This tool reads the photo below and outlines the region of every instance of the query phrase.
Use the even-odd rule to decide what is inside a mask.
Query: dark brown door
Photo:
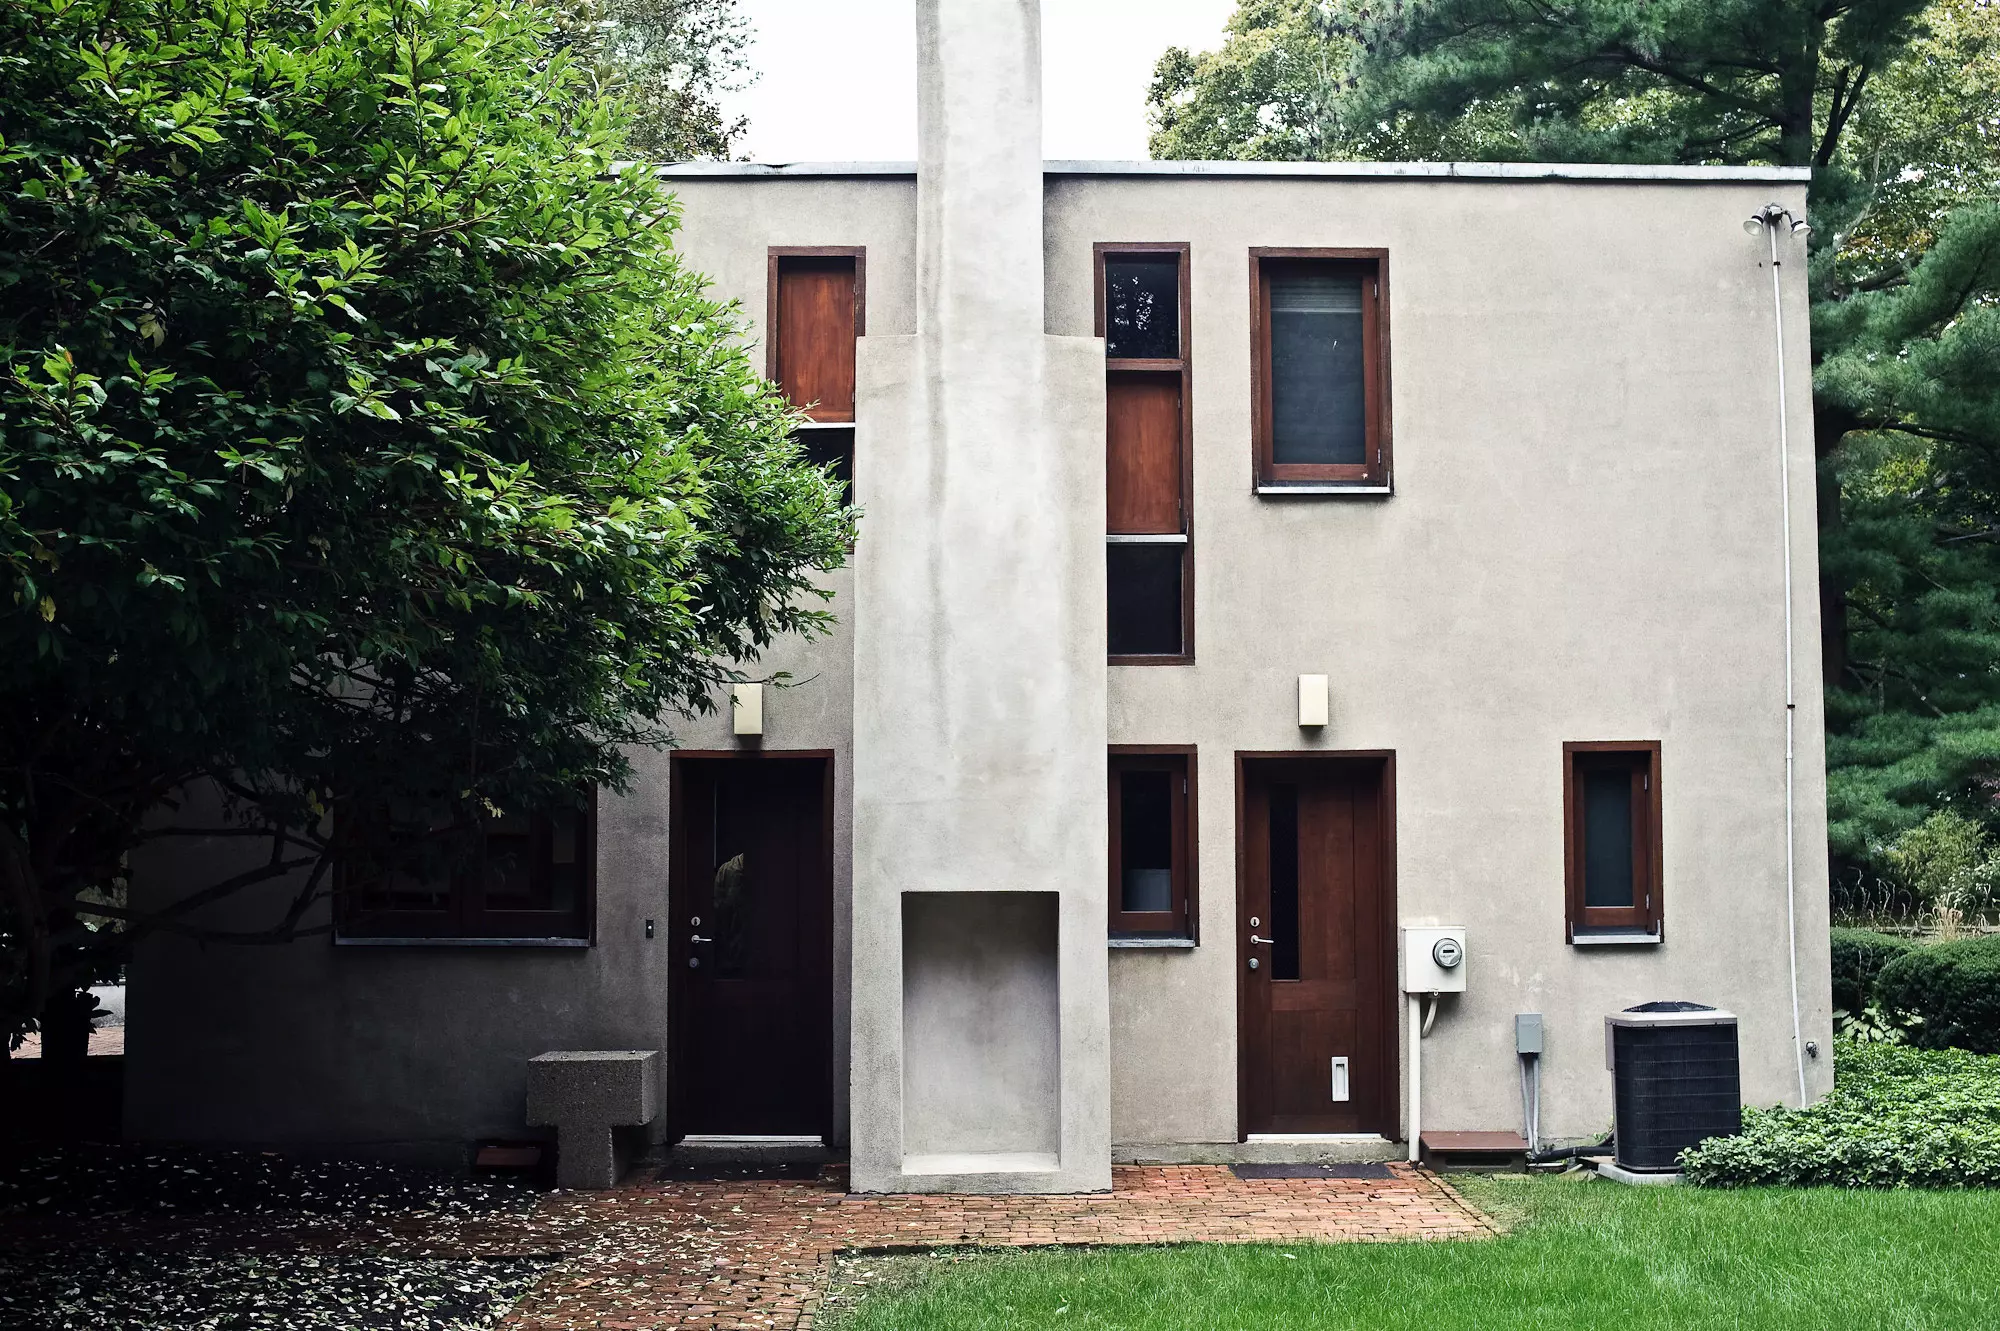
[[[1332,757],[1303,759],[1243,759],[1239,946],[1242,1132],[1301,1134],[1376,1132],[1393,1137],[1397,1119],[1393,927],[1386,759]]]
[[[824,1135],[831,1127],[831,764],[825,757],[758,756],[735,758],[679,758],[674,762],[674,837],[668,929],[675,982],[671,996],[669,1094],[677,1133],[741,1135]]]

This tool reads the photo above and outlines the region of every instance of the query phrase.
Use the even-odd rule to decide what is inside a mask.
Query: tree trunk
[[[1779,154],[1782,165],[1811,167],[1814,163],[1818,147],[1815,123],[1816,98],[1820,73],[1820,57],[1825,24],[1808,18],[1801,47],[1779,74]]]
[[[87,989],[66,989],[47,1000],[41,1015],[41,1052],[46,1065],[51,1067],[78,1068],[86,1061],[92,1026],[91,1015],[97,1008],[95,996]]]
[[[1823,551],[1829,535],[1838,530],[1843,521],[1839,485],[1826,464],[1844,437],[1861,423],[1851,412],[1816,400],[1814,407],[1815,458],[1818,465],[1817,486],[1817,524]],[[1848,613],[1845,586],[1827,573],[1822,561],[1819,582],[1823,687],[1838,688],[1846,676],[1848,647]]]

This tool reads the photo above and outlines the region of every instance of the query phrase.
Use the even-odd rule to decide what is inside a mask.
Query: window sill
[[[335,936],[333,942],[336,947],[425,947],[535,949],[586,949],[593,946],[592,940],[573,938],[469,938],[445,937],[357,937]]]
[[[1107,939],[1107,946],[1112,949],[1151,949],[1186,950],[1195,948],[1197,944],[1193,939],[1184,938],[1114,937]]]
[[[1630,930],[1609,930],[1593,931],[1575,930],[1570,941],[1573,946],[1654,946],[1663,942],[1662,933]]]
[[[1260,498],[1384,498],[1394,495],[1393,485],[1344,484],[1334,483],[1259,483],[1254,490]]]

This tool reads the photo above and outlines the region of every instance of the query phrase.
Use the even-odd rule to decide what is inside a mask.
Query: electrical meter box
[[[1465,992],[1466,988],[1466,929],[1461,926],[1401,928],[1400,967],[1403,993]]]

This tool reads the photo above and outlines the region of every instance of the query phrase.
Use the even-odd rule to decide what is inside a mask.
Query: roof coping
[[[1401,180],[1806,183],[1812,177],[1810,168],[1766,166],[1692,166],[1574,163],[1409,162],[1120,161],[1050,160],[1044,166],[1049,176],[1397,179]],[[690,161],[658,166],[659,175],[673,179],[914,177],[917,164],[905,161],[783,163]]]

